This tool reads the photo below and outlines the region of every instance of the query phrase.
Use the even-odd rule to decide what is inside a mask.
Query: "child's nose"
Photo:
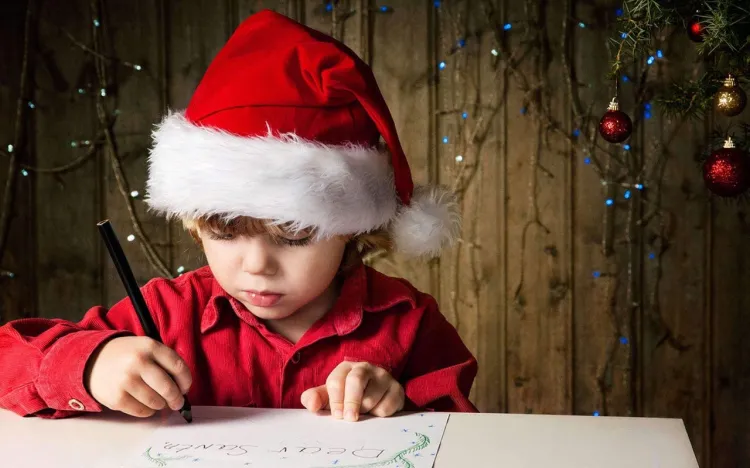
[[[243,253],[243,262],[242,266],[244,272],[255,275],[272,275],[276,273],[278,266],[274,255],[274,251],[272,246],[260,236],[255,236],[246,242],[246,247]]]

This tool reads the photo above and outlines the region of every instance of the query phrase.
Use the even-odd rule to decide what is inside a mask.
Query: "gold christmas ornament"
[[[716,93],[714,102],[716,111],[726,116],[732,117],[741,113],[747,105],[747,96],[743,89],[737,84],[735,78],[730,74],[724,82],[724,84]]]

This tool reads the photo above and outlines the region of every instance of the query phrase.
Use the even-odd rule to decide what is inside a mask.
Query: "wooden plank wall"
[[[60,317],[76,320],[92,305],[115,302],[125,294],[100,244],[95,222],[110,217],[121,236],[136,235],[125,247],[140,282],[165,272],[174,275],[204,264],[202,255],[182,228],[147,213],[143,201],[149,132],[167,109],[183,109],[208,64],[240,21],[261,8],[271,8],[345,41],[372,66],[398,126],[418,184],[439,182],[459,190],[465,219],[462,241],[436,261],[422,262],[393,257],[374,259],[376,269],[405,277],[438,298],[444,312],[479,359],[480,369],[471,398],[483,412],[633,415],[683,418],[701,467],[738,467],[750,463],[750,321],[744,319],[750,306],[747,208],[708,199],[695,160],[704,147],[712,123],[643,115],[644,109],[633,109],[636,85],[623,82],[620,95],[624,107],[638,121],[628,157],[650,178],[645,194],[615,185],[605,185],[568,136],[577,129],[573,89],[595,116],[604,111],[614,89],[605,78],[610,58],[606,45],[616,1],[405,0],[389,4],[370,0],[340,0],[331,13],[322,2],[307,0],[134,0],[126,5],[110,1],[45,0],[34,15],[32,40],[39,45],[28,63],[34,85],[23,98],[34,103],[24,127],[29,136],[27,150],[18,155],[24,167],[52,169],[78,162],[71,169],[18,176],[7,248],[0,260],[0,269],[16,276],[0,275],[0,321],[27,316]],[[0,5],[0,130],[0,150],[13,140],[27,2],[19,0]],[[649,78],[667,79],[701,72],[692,45],[679,32],[666,34],[661,46],[667,56],[648,70]],[[553,132],[535,116],[541,107],[561,126]],[[0,185],[7,181],[7,152],[0,154]],[[116,119],[110,140],[100,130],[107,119]],[[155,244],[153,253],[141,248],[143,235]],[[579,81],[567,84],[568,66]],[[380,13],[380,6],[396,7],[392,12]],[[130,206],[141,228],[133,227]],[[333,12],[348,19],[332,21]]]

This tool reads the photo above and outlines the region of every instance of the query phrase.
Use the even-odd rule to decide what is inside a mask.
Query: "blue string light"
[[[25,177],[29,175],[28,171],[26,169],[22,169],[21,172],[21,174]]]
[[[628,36],[629,35],[625,32],[622,32],[620,36],[622,39],[626,39]]]
[[[462,118],[465,119],[469,118],[468,117],[468,113],[467,112],[463,112],[462,114]]]
[[[36,106],[35,105],[33,102],[29,101],[28,103],[28,107],[31,109],[35,109]]]
[[[601,276],[601,272],[597,270],[594,270],[592,273],[593,277],[596,278],[600,278]]]
[[[93,23],[95,26],[96,27],[100,27],[101,24],[99,20],[98,19],[94,19]]]
[[[574,137],[576,137],[580,136],[580,129],[575,129],[572,133]]]
[[[442,140],[443,143],[446,144],[449,142],[449,138],[446,136],[444,136]]]
[[[597,411],[594,411],[593,414],[594,417],[599,417],[600,415],[601,414]]]
[[[638,190],[643,190],[643,186],[644,187],[642,184],[638,183],[639,184],[635,184],[635,188]]]
[[[441,70],[445,69],[446,67],[446,62],[442,61],[438,64],[438,68]]]
[[[333,4],[331,2],[327,2],[325,5],[325,9],[328,13],[329,12],[333,11]]]
[[[521,108],[520,112],[523,116],[524,115],[527,113],[527,109],[525,106]]]
[[[644,108],[647,110],[651,110],[652,106],[650,102],[646,102],[644,105]]]
[[[465,39],[461,38],[462,39],[459,39],[457,43],[458,47],[463,48],[466,44],[466,43]]]
[[[505,23],[505,25],[503,27],[504,30],[507,31],[512,29],[512,24],[510,23]]]
[[[612,206],[614,204],[614,200],[610,198],[608,198],[607,200],[606,198],[605,204],[608,206]]]
[[[584,160],[584,164],[588,165],[591,164],[591,159],[590,157],[586,157]]]
[[[630,79],[628,75],[623,75],[621,79],[622,79],[623,82],[629,82],[630,80]]]
[[[7,146],[7,150],[10,154],[11,153],[14,151],[14,146],[12,144],[8,144]]]
[[[625,151],[629,151],[631,148],[631,146],[629,144],[625,144],[624,146],[623,144],[623,148]]]
[[[653,114],[649,111],[645,111],[644,114],[644,118],[648,120],[649,119],[651,119],[652,115]]]
[[[583,22],[579,22],[578,24],[579,28],[584,29],[586,28],[586,24]]]
[[[386,13],[394,10],[391,8],[387,6],[381,6],[380,8],[380,12]]]
[[[659,58],[663,58],[663,51],[660,49],[658,49],[656,53],[656,56]]]
[[[652,260],[656,258],[656,254],[654,252],[650,252],[649,255],[649,259],[651,259]]]
[[[655,57],[653,55],[648,58],[647,63],[648,65],[652,65],[655,61]]]
[[[435,8],[439,8],[441,5],[441,1],[439,0],[435,0],[434,2],[434,6]]]
[[[625,199],[629,199],[631,197],[631,193],[630,190],[626,190],[624,193],[624,197]]]
[[[616,13],[615,11],[617,17],[621,17],[624,13],[622,8],[620,8],[616,9]]]
[[[620,343],[624,345],[626,345],[628,344],[628,340],[627,337],[621,336],[620,339]]]

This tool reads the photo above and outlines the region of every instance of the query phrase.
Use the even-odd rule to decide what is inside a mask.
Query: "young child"
[[[79,323],[44,319],[21,319],[0,327],[0,406],[20,414],[57,418],[108,408],[144,418],[163,408],[180,409],[185,393],[193,405],[328,409],[335,418],[353,421],[366,412],[383,418],[401,410],[477,411],[467,398],[477,370],[476,361],[438,309],[434,299],[403,280],[388,277],[362,265],[361,256],[372,248],[387,247],[414,255],[433,255],[458,235],[454,200],[440,188],[415,187],[391,117],[370,68],[343,44],[271,11],[262,11],[242,23],[208,69],[185,112],[169,114],[157,128],[149,160],[148,201],[152,209],[180,219],[203,248],[209,265],[173,280],[153,279],[141,289],[165,343],[161,345],[145,336],[128,298],[108,309],[93,307]]]

